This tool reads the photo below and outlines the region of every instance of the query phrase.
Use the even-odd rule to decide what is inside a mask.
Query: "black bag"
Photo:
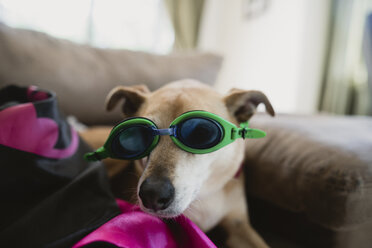
[[[118,207],[113,196],[110,191],[106,173],[101,163],[89,163],[83,160],[83,154],[91,150],[80,138],[76,131],[71,128],[58,110],[56,98],[54,93],[39,90],[34,87],[24,88],[13,86],[9,86],[0,90],[0,211],[0,247],[70,247],[87,234],[119,213]]]

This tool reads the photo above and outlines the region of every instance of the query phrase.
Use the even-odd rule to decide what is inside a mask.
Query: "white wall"
[[[311,113],[316,111],[322,75],[330,5],[330,0],[271,0],[267,9],[263,14],[252,18],[246,18],[244,11],[244,4],[247,4],[247,0],[207,0],[199,41],[200,50],[210,51],[218,53],[226,58],[216,86],[221,91],[226,91],[232,87],[247,89],[256,89],[264,91],[268,96],[277,112],[304,113]]]

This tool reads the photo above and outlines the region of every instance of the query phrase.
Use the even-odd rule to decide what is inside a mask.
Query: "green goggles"
[[[113,128],[105,144],[94,152],[85,154],[85,159],[89,161],[97,161],[108,157],[117,159],[134,160],[146,157],[157,145],[161,136],[165,135],[169,135],[173,142],[180,148],[185,151],[196,154],[203,154],[215,151],[233,142],[239,138],[261,138],[266,136],[265,132],[261,130],[249,128],[247,122],[241,123],[239,128],[232,123],[214,114],[204,111],[190,111],[181,115],[172,122],[169,128],[163,129],[158,129],[155,123],[148,119],[141,117],[130,118],[123,121]]]

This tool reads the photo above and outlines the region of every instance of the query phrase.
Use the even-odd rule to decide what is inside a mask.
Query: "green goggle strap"
[[[266,136],[266,134],[264,131],[257,129],[249,128],[249,123],[248,121],[240,124],[240,128],[234,128],[232,131],[231,138],[233,141],[237,139],[238,138],[244,138],[242,139],[248,138],[253,139],[262,138]]]
[[[110,156],[107,152],[105,148],[103,146],[99,148],[94,152],[87,153],[84,155],[84,159],[87,161],[99,161],[103,159],[108,158]]]
[[[236,140],[236,139],[241,138],[245,139],[246,138],[254,139],[258,138],[262,138],[266,136],[266,134],[263,130],[249,128],[249,123],[248,121],[240,124],[240,128],[236,127],[234,127],[231,131],[231,140],[226,142],[224,146],[229,144]],[[106,150],[104,146],[99,148],[94,152],[88,153],[84,155],[84,159],[88,161],[97,161],[110,157],[110,155]],[[111,132],[110,135],[112,134]]]

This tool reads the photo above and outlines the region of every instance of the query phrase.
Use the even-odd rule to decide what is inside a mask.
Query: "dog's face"
[[[198,197],[212,193],[220,189],[232,178],[239,168],[243,158],[244,145],[242,138],[214,152],[205,154],[194,154],[184,151],[174,144],[169,136],[161,136],[159,143],[147,158],[141,160],[143,172],[138,184],[137,191],[140,207],[145,211],[161,217],[173,217],[180,214]],[[106,106],[108,110],[114,109],[119,100],[124,98],[123,111],[126,116],[140,116],[150,119],[160,128],[168,128],[171,122],[183,113],[192,110],[204,110],[218,115],[235,124],[249,119],[253,114],[258,104],[264,103],[268,112],[274,116],[274,112],[269,101],[261,92],[251,91],[233,90],[228,96],[223,96],[204,84],[191,80],[181,80],[167,85],[152,93],[144,86],[122,87],[120,86],[112,90],[108,96]]]

